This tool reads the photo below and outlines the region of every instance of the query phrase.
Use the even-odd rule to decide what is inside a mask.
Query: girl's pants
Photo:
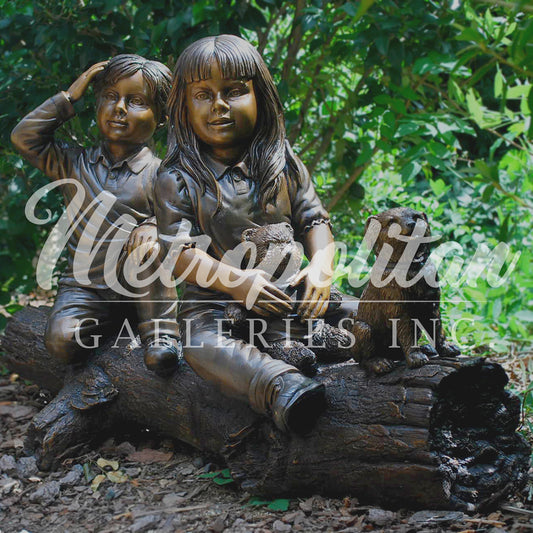
[[[271,399],[276,385],[275,378],[288,372],[300,372],[296,368],[280,360],[274,359],[253,345],[229,334],[229,323],[224,318],[224,312],[227,302],[214,300],[210,301],[200,300],[191,297],[201,294],[193,290],[186,291],[179,317],[185,359],[197,374],[216,385],[224,394],[248,402],[255,411],[268,415]],[[349,299],[335,315],[333,319],[337,324],[341,318],[347,318],[356,307],[356,301]],[[263,337],[280,339],[284,332],[274,331],[279,323],[281,328],[285,327],[279,319],[266,323],[267,330]],[[264,330],[258,318],[256,332]]]

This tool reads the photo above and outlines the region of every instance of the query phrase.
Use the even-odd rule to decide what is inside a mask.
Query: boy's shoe
[[[158,375],[163,377],[171,375],[177,368],[183,357],[181,343],[169,336],[164,335],[147,341],[144,347],[144,361],[147,368],[153,371]]]
[[[289,372],[275,378],[273,386],[273,400],[271,404],[271,411],[274,422],[279,429],[286,432],[290,431],[300,435],[305,435],[311,431],[320,415],[326,407],[325,394],[325,386],[297,372]]]

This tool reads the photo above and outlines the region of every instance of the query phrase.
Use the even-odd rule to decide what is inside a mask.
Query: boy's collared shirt
[[[125,160],[111,163],[103,145],[86,149],[54,138],[55,131],[67,120],[76,115],[73,106],[63,94],[59,93],[46,101],[23,119],[13,131],[13,139],[17,148],[27,160],[53,180],[72,179],[80,186],[67,183],[61,187],[67,210],[69,236],[67,246],[69,254],[67,267],[59,282],[64,284],[97,289],[109,288],[104,275],[104,265],[108,270],[115,268],[121,259],[123,247],[126,243],[133,228],[144,222],[154,223],[153,213],[152,188],[160,161],[147,146],[141,146],[140,150]]]

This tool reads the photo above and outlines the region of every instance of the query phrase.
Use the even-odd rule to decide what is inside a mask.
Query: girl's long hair
[[[264,60],[250,43],[234,35],[219,35],[198,40],[186,48],[177,61],[174,73],[173,85],[168,102],[169,127],[168,152],[163,164],[167,168],[175,166],[184,170],[201,186],[203,193],[208,188],[216,194],[218,207],[220,207],[220,191],[215,177],[206,165],[200,154],[200,144],[189,122],[186,100],[186,88],[188,83],[208,79],[211,75],[210,69],[214,59],[217,63],[225,79],[252,79],[257,102],[257,121],[253,137],[249,146],[246,160],[251,174],[259,184],[258,194],[261,204],[265,209],[267,204],[275,199],[279,191],[284,172],[288,171],[292,175],[298,175],[298,166],[286,138],[282,105],[276,88]]]

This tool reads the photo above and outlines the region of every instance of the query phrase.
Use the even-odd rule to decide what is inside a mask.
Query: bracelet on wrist
[[[68,91],[62,91],[63,96],[72,104],[74,104],[74,102],[71,95]]]

